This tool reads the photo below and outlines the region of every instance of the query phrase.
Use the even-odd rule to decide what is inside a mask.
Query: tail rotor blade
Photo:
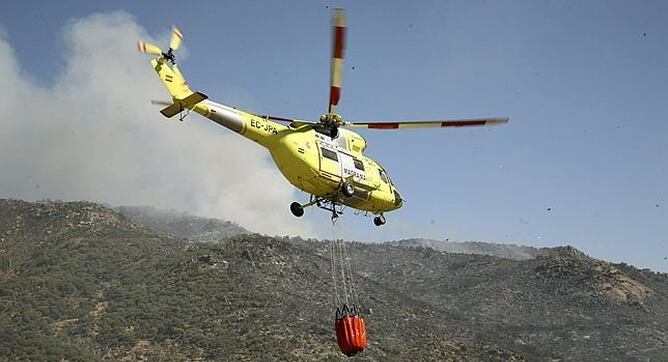
[[[139,41],[137,44],[138,50],[143,53],[156,55],[158,56],[162,55],[162,51],[159,47],[152,44]]]
[[[181,43],[183,36],[179,28],[175,26],[174,26],[172,30],[169,46],[173,51],[176,51],[179,47]]]
[[[330,93],[328,114],[335,113],[340,99],[340,98],[343,64],[345,44],[346,30],[345,12],[344,9],[335,9],[332,16],[333,46],[331,63],[330,84]]]
[[[172,102],[161,100],[151,100],[151,104],[153,105],[168,106],[172,105],[174,103]]]

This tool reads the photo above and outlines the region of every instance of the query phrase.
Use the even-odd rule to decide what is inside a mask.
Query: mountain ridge
[[[333,334],[333,311],[328,242],[242,233],[208,243],[153,230],[112,209],[88,202],[56,203],[32,203],[16,200],[0,200],[0,258],[7,261],[0,273],[0,355],[13,359],[107,359],[345,360],[337,350]],[[668,338],[668,275],[593,259],[568,246],[531,259],[517,260],[484,255],[448,253],[421,246],[414,247],[346,242],[369,329],[369,347],[357,360],[438,360],[645,359],[665,355]],[[184,230],[198,234],[199,227]]]

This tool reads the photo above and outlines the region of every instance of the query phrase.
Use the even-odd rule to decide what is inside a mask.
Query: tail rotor
[[[137,45],[138,49],[140,52],[153,55],[158,56],[159,61],[168,61],[172,64],[176,64],[175,57],[175,52],[180,46],[183,37],[182,33],[178,27],[174,26],[172,30],[171,36],[169,44],[169,49],[165,52],[159,47],[153,44],[139,41]]]

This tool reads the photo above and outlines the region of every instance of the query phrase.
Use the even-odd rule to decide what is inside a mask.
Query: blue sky
[[[315,120],[327,108],[330,43],[329,7],[346,7],[349,31],[340,113],[348,120],[409,120],[493,116],[510,116],[510,123],[504,127],[387,132],[360,131],[370,144],[366,152],[384,165],[408,202],[403,209],[387,215],[389,224],[380,229],[373,228],[370,218],[355,217],[349,212],[340,222],[337,235],[360,240],[385,240],[416,236],[461,240],[485,240],[539,246],[571,244],[595,257],[668,272],[668,127],[665,108],[668,103],[668,3],[660,1],[529,1],[337,2],[291,1],[198,2],[198,7],[185,7],[183,2],[100,2],[78,1],[40,2],[25,1],[0,3],[0,23],[24,73],[40,86],[48,87],[65,68],[67,45],[61,33],[68,23],[95,13],[124,10],[154,37],[164,37],[173,23],[179,25],[185,36],[181,66],[190,84],[219,102],[261,113]],[[304,221],[316,226],[324,237],[332,235],[327,214],[310,209]]]

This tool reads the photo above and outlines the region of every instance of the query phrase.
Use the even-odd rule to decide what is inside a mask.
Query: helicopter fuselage
[[[196,105],[192,110],[266,148],[283,176],[295,187],[313,196],[376,214],[388,212],[399,208],[404,204],[400,194],[380,164],[363,154],[367,142],[358,133],[345,129],[340,129],[337,137],[331,138],[328,132],[321,132],[308,123],[292,128],[243,111],[206,100]],[[347,181],[354,186],[354,193],[347,197],[342,190],[342,184]]]
[[[376,215],[373,221],[376,226],[384,225],[386,221],[383,213],[401,208],[404,202],[396,188],[381,165],[363,154],[367,142],[358,134],[342,127],[378,129],[429,128],[480,126],[506,124],[509,118],[487,118],[420,121],[359,122],[345,122],[337,112],[340,98],[345,42],[345,17],[342,9],[333,12],[333,42],[330,78],[330,95],[327,113],[320,116],[318,122],[311,122],[272,116],[261,116],[209,101],[206,94],[191,90],[177,65],[174,53],[178,48],[184,35],[174,26],[167,53],[151,43],[137,42],[139,51],[156,56],[150,63],[173,98],[171,102],[155,101],[151,103],[166,105],[160,112],[163,116],[170,118],[178,114],[181,121],[192,110],[262,146],[268,150],[281,173],[293,186],[309,194],[312,198],[306,203],[292,202],[289,209],[295,217],[304,216],[304,208],[313,205],[332,212],[332,222],[342,213],[340,205],[344,205]],[[274,121],[289,122],[288,126]]]

